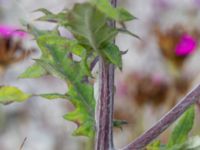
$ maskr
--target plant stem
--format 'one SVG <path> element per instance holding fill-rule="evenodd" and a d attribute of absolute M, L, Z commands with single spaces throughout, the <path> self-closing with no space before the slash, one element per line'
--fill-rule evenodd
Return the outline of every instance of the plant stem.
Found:
<path fill-rule="evenodd" d="M 199 85 L 195 88 L 189 93 L 175 106 L 163 117 L 152 127 L 142 135 L 134 141 L 127 145 L 123 148 L 120 150 L 140 150 L 144 148 L 152 141 L 158 136 L 174 122 L 186 111 L 188 107 L 197 102 L 200 100 L 200 85 Z"/>
<path fill-rule="evenodd" d="M 99 99 L 97 105 L 97 129 L 96 146 L 96 150 L 113 150 L 113 137 L 112 128 L 113 122 L 112 124 L 113 116 L 113 101 L 114 103 L 113 97 L 114 93 L 113 89 L 114 85 L 114 66 L 108 63 L 101 57 L 99 61 L 99 65 L 100 69 L 99 68 L 100 78 L 100 84 L 99 82 L 100 90 L 100 94 Z"/>
<path fill-rule="evenodd" d="M 114 95 L 114 78 L 115 66 L 105 61 L 103 57 L 100 57 L 99 60 L 99 98 L 97 103 L 96 112 L 96 130 L 97 128 L 96 137 L 96 142 L 95 149 L 98 150 L 114 150 L 113 139 L 113 115 Z M 111 0 L 111 4 L 116 8 L 117 0 Z M 111 23 L 110 21 L 110 26 L 115 27 L 115 23 L 113 20 Z"/>
<path fill-rule="evenodd" d="M 117 6 L 117 0 L 111 0 L 111 4 L 112 4 L 112 6 L 116 7 Z M 115 26 L 115 25 L 112 25 Z M 115 23 L 114 24 L 115 24 Z"/>

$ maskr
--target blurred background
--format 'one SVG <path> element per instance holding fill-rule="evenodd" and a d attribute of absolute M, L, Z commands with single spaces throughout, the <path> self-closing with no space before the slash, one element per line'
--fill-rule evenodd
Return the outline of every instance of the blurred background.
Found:
<path fill-rule="evenodd" d="M 200 59 L 199 43 L 200 33 L 200 0 L 118 0 L 118 5 L 127 8 L 137 19 L 126 24 L 127 28 L 139 36 L 141 40 L 125 35 L 119 34 L 116 41 L 121 50 L 128 50 L 127 54 L 123 56 L 123 73 L 116 69 L 116 81 L 115 110 L 114 117 L 117 119 L 125 120 L 129 123 L 121 129 L 118 128 L 114 129 L 114 141 L 117 149 L 128 143 L 154 124 L 164 114 L 170 109 L 192 88 L 200 82 L 200 69 L 199 65 Z M 88 141 L 86 137 L 75 137 L 71 135 L 76 125 L 68 121 L 64 120 L 62 116 L 73 108 L 71 104 L 64 100 L 49 101 L 38 97 L 35 97 L 23 103 L 14 103 L 6 106 L 0 105 L 0 150 L 18 150 L 25 140 L 23 150 L 91 150 L 92 141 Z M 49 76 L 44 77 L 37 79 L 21 79 L 17 78 L 25 69 L 33 63 L 33 58 L 37 58 L 40 54 L 37 46 L 34 40 L 27 36 L 20 36 L 20 41 L 13 39 L 9 39 L 4 35 L 0 33 L 0 85 L 9 85 L 16 86 L 25 91 L 31 93 L 66 92 L 67 86 L 61 81 Z M 21 24 L 21 20 L 33 23 L 40 29 L 51 29 L 56 25 L 54 24 L 33 21 L 43 14 L 32 12 L 39 8 L 45 8 L 56 13 L 65 8 L 71 8 L 75 2 L 83 2 L 83 0 L 44 0 L 40 1 L 36 0 L 0 0 L 0 32 L 6 28 L 24 29 Z M 199 127 L 196 125 L 200 123 L 199 110 L 197 105 L 197 113 L 192 135 L 200 134 Z M 167 141 L 171 128 L 158 137 L 165 143 Z M 12 43 L 16 49 L 12 50 L 5 46 L 7 41 Z M 63 30 L 63 35 L 68 34 Z"/>

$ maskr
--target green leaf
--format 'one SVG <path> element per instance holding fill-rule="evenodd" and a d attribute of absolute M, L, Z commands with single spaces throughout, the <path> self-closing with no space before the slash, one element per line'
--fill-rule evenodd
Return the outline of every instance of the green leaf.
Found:
<path fill-rule="evenodd" d="M 110 18 L 115 20 L 118 21 L 129 21 L 135 19 L 135 17 L 126 10 L 122 8 L 115 8 L 111 5 L 109 0 L 91 0 L 91 2 L 95 4 L 98 8 L 100 10 Z"/>
<path fill-rule="evenodd" d="M 51 32 L 47 31 L 37 37 L 37 42 L 42 54 L 40 58 L 35 60 L 39 66 L 40 65 L 43 69 L 43 70 L 47 71 L 56 75 L 57 77 L 57 75 L 63 79 L 65 79 L 65 77 L 58 72 L 58 74 L 55 69 L 52 68 L 55 68 L 50 65 L 50 63 L 54 61 L 52 57 L 52 55 L 48 48 L 48 45 L 53 45 L 53 48 L 59 50 L 61 52 L 59 60 L 60 59 L 64 59 L 66 57 L 68 44 L 69 43 L 66 38 L 60 36 L 54 31 Z M 73 47 L 75 45 L 74 43 Z M 59 57 L 58 55 L 57 57 Z M 52 52 L 53 54 L 53 51 Z"/>
<path fill-rule="evenodd" d="M 43 35 L 39 37 L 38 38 L 38 44 L 41 50 L 43 55 L 41 59 L 46 59 L 46 57 L 52 57 L 51 55 L 58 55 L 60 56 L 55 56 L 57 60 L 58 59 L 62 59 L 61 60 L 67 57 L 68 52 L 70 52 L 78 56 L 82 56 L 81 57 L 85 55 L 86 49 L 79 44 L 78 41 L 65 38 L 66 37 L 62 37 L 59 35 L 51 33 L 48 33 Z M 55 52 L 55 50 L 58 51 L 60 52 Z"/>
<path fill-rule="evenodd" d="M 67 26 L 68 24 L 68 22 L 66 18 L 67 14 L 67 12 L 65 11 L 63 11 L 57 14 L 55 14 L 51 12 L 46 9 L 42 8 L 35 10 L 35 12 L 39 12 L 38 11 L 43 13 L 45 15 L 37 19 L 39 21 L 46 21 L 50 22 L 57 23 L 62 26 Z"/>
<path fill-rule="evenodd" d="M 40 30 L 36 28 L 32 25 L 28 25 L 28 31 L 33 34 L 36 39 L 36 41 L 41 51 L 41 55 L 39 59 L 48 61 L 48 62 L 52 61 L 52 58 L 50 53 L 46 47 L 45 43 L 54 43 L 60 41 L 61 41 L 62 43 L 65 38 L 59 36 L 59 32 L 56 28 L 50 31 L 48 30 L 46 31 Z M 31 77 L 32 75 L 33 72 L 33 76 L 38 77 L 40 77 L 39 74 L 42 75 L 44 75 L 46 71 L 40 67 L 36 65 L 38 65 L 37 63 L 35 64 L 25 71 L 22 76 L 26 76 L 24 77 L 30 76 L 27 73 L 31 72 Z M 59 44 L 55 45 L 58 46 L 58 45 Z M 55 39 L 55 42 L 54 41 Z"/>
<path fill-rule="evenodd" d="M 146 150 L 160 150 L 161 144 L 162 143 L 158 140 L 156 140 L 154 141 L 146 147 Z"/>
<path fill-rule="evenodd" d="M 57 70 L 57 68 L 48 61 L 46 60 L 39 59 L 35 59 L 35 61 L 43 67 L 47 72 L 56 77 L 61 79 L 66 80 L 66 79 L 65 75 L 61 72 Z"/>
<path fill-rule="evenodd" d="M 59 98 L 66 99 L 67 99 L 67 96 L 62 94 L 56 93 L 48 93 L 44 94 L 41 94 L 37 95 L 47 99 L 51 100 L 56 99 L 61 99 Z"/>
<path fill-rule="evenodd" d="M 77 124 L 78 128 L 75 130 L 73 134 L 76 135 L 85 135 L 89 137 L 93 137 L 95 132 L 95 127 L 94 129 L 95 124 L 94 115 L 95 102 L 94 97 L 93 88 L 92 86 L 87 84 L 79 83 L 80 84 L 76 84 L 74 87 L 70 87 L 70 88 L 67 94 L 69 95 L 69 100 L 74 104 L 75 108 L 76 109 L 72 112 L 70 112 L 63 117 L 68 120 L 73 121 Z"/>
<path fill-rule="evenodd" d="M 83 56 L 86 50 L 86 49 L 79 44 L 78 41 L 74 40 L 70 40 L 66 39 L 67 49 L 68 47 L 69 51 L 78 56 Z"/>
<path fill-rule="evenodd" d="M 93 6 L 89 3 L 84 3 L 82 4 L 76 4 L 72 10 L 70 11 L 69 12 L 67 18 L 69 22 L 69 28 L 74 35 L 78 38 L 81 44 L 88 45 L 94 49 L 94 50 L 98 51 L 102 44 L 106 43 L 104 42 L 112 41 L 117 34 L 118 32 L 117 30 L 108 26 L 106 17 L 104 14 L 97 10 L 97 8 Z"/>
<path fill-rule="evenodd" d="M 170 137 L 169 141 L 167 145 L 167 148 L 171 148 L 176 145 L 178 144 L 178 145 L 182 144 L 188 139 L 188 135 L 193 126 L 194 119 L 195 115 L 195 111 L 194 106 L 191 106 L 183 115 L 176 126 L 175 127 Z"/>
<path fill-rule="evenodd" d="M 28 32 L 32 34 L 36 39 L 37 41 L 37 38 L 41 37 L 39 36 L 48 35 L 59 35 L 59 31 L 57 27 L 55 29 L 51 30 L 41 30 L 37 29 L 34 25 L 30 24 L 26 24 Z"/>
<path fill-rule="evenodd" d="M 120 32 L 127 34 L 138 39 L 141 39 L 139 36 L 126 29 L 122 28 L 120 28 L 116 29 Z"/>
<path fill-rule="evenodd" d="M 65 39 L 65 38 L 60 36 L 59 33 L 58 29 L 56 28 L 52 30 L 45 30 L 47 31 L 40 30 L 36 28 L 32 25 L 29 25 L 28 30 L 28 31 L 32 33 L 36 39 L 36 41 L 41 51 L 41 55 L 39 59 L 48 61 L 52 61 L 52 58 L 50 53 L 47 48 L 45 44 L 48 43 L 53 43 L 51 44 L 57 43 L 56 47 L 57 46 L 60 44 L 63 48 L 63 42 Z M 39 72 L 42 74 L 44 70 L 44 68 L 42 71 L 42 68 L 36 65 L 39 65 L 36 63 L 28 70 L 27 71 Z"/>
<path fill-rule="evenodd" d="M 48 10 L 44 8 L 40 8 L 33 11 L 36 12 L 41 12 L 45 14 L 46 15 L 51 15 L 53 13 Z"/>
<path fill-rule="evenodd" d="M 34 64 L 25 70 L 19 77 L 20 78 L 38 78 L 42 76 L 46 75 L 46 71 L 39 65 L 36 63 Z"/>
<path fill-rule="evenodd" d="M 67 12 L 65 11 L 55 14 L 45 9 L 36 10 L 45 14 L 37 20 L 54 22 L 69 29 L 73 35 L 75 39 L 71 40 L 60 36 L 58 29 L 57 27 L 52 31 L 41 31 L 30 25 L 28 30 L 33 33 L 36 38 L 37 43 L 41 51 L 41 56 L 39 59 L 35 59 L 36 63 L 40 68 L 33 66 L 26 71 L 22 76 L 40 76 L 41 72 L 41 68 L 50 74 L 64 80 L 68 85 L 68 90 L 66 95 L 55 93 L 40 94 L 40 96 L 48 99 L 63 98 L 68 99 L 74 106 L 74 111 L 70 112 L 63 117 L 66 119 L 75 122 L 78 126 L 73 135 L 85 135 L 93 138 L 95 131 L 95 102 L 93 85 L 88 81 L 91 76 L 91 71 L 89 67 L 93 61 L 98 55 L 102 55 L 107 60 L 121 69 L 122 67 L 121 53 L 118 47 L 111 43 L 114 39 L 119 31 L 108 24 L 111 18 L 120 21 L 126 21 L 134 18 L 132 15 L 122 8 L 114 8 L 106 1 L 102 0 L 100 4 L 96 5 L 89 3 L 75 4 L 72 10 Z M 113 122 L 117 125 L 123 124 L 123 122 Z M 104 9 L 102 5 L 107 5 Z M 78 59 L 74 56 L 78 56 Z"/>
<path fill-rule="evenodd" d="M 82 81 L 83 73 L 80 68 L 79 63 L 71 64 L 74 66 L 69 65 L 66 58 L 65 62 L 61 68 L 60 63 L 56 64 L 51 64 L 42 60 L 37 60 L 37 62 L 41 64 L 45 69 L 53 75 L 61 78 L 62 79 L 67 80 L 68 86 L 69 86 L 69 90 L 67 94 L 69 100 L 73 103 L 75 107 L 75 111 L 67 113 L 64 118 L 68 120 L 73 121 L 78 125 L 78 128 L 74 131 L 74 135 L 83 135 L 91 137 L 94 136 L 94 123 L 95 125 L 94 116 L 95 100 L 93 95 L 93 86 L 85 83 Z M 61 69 L 63 68 L 64 70 Z"/>
<path fill-rule="evenodd" d="M 101 53 L 103 53 L 110 62 L 118 67 L 119 67 L 120 71 L 122 68 L 122 56 L 120 51 L 118 47 L 115 45 L 111 43 L 107 44 L 106 46 L 101 49 Z"/>
<path fill-rule="evenodd" d="M 88 65 L 85 61 L 86 61 L 86 56 L 87 54 L 85 49 L 76 43 L 76 42 L 64 39 L 60 37 L 54 36 L 47 36 L 40 39 L 40 44 L 44 45 L 40 47 L 42 47 L 51 55 L 52 61 L 53 62 L 48 62 L 46 61 L 47 66 L 43 65 L 48 71 L 55 75 L 57 75 L 63 78 L 65 75 L 68 79 L 69 80 L 75 82 L 76 80 L 81 81 L 82 81 L 83 77 L 87 75 L 90 75 L 90 73 Z M 75 52 L 75 54 L 77 54 L 82 57 L 81 61 L 80 62 L 76 62 L 69 58 L 68 57 L 69 52 Z M 44 65 L 44 61 L 46 60 L 42 60 Z M 41 64 L 41 60 L 39 63 Z"/>
<path fill-rule="evenodd" d="M 15 87 L 9 86 L 3 86 L 1 87 L 0 88 L 0 103 L 4 104 L 8 104 L 14 102 L 22 102 L 30 98 L 32 96 L 29 94 L 27 94 L 23 92 L 19 89 Z"/>
<path fill-rule="evenodd" d="M 87 136 L 92 138 L 93 136 L 94 138 L 95 129 L 94 125 L 93 127 L 94 122 L 92 119 L 91 121 L 85 122 L 78 127 L 73 133 L 73 135 L 77 136 L 78 135 L 87 135 Z M 67 119 L 67 116 L 65 116 L 66 118 L 64 119 Z"/>
<path fill-rule="evenodd" d="M 93 86 L 85 81 L 84 82 L 84 78 L 89 76 L 89 71 L 87 65 L 87 55 L 86 50 L 75 41 L 70 41 L 67 39 L 54 35 L 49 36 L 44 34 L 43 36 L 38 38 L 38 42 L 40 46 L 45 53 L 48 53 L 51 59 L 50 60 L 44 59 L 37 59 L 36 62 L 44 68 L 48 72 L 52 75 L 62 79 L 67 82 L 69 89 L 67 93 L 67 98 L 75 107 L 74 111 L 67 114 L 64 118 L 68 120 L 73 121 L 78 125 L 78 128 L 74 131 L 74 135 L 85 135 L 90 137 L 94 135 L 94 124 L 95 126 L 94 115 L 95 101 L 93 91 Z M 81 60 L 77 62 L 67 56 L 72 52 L 81 57 Z M 42 95 L 48 98 L 55 98 L 61 95 L 57 95 Z"/>

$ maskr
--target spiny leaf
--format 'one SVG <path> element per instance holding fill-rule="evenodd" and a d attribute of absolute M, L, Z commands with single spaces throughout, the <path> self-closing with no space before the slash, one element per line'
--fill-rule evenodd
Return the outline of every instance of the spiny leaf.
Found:
<path fill-rule="evenodd" d="M 118 32 L 116 29 L 112 28 L 107 25 L 107 20 L 105 15 L 99 11 L 93 6 L 89 3 L 85 3 L 81 4 L 76 4 L 72 10 L 70 11 L 69 12 L 67 18 L 69 22 L 69 28 L 74 35 L 78 38 L 81 44 L 87 45 L 91 46 L 94 50 L 98 50 L 99 47 L 106 42 L 109 41 L 113 40 L 113 39 L 116 35 Z"/>
<path fill-rule="evenodd" d="M 59 54 L 62 59 L 67 56 L 67 52 L 70 52 L 78 56 L 84 56 L 86 51 L 85 48 L 81 46 L 78 42 L 78 41 L 65 38 L 66 37 L 62 37 L 56 34 L 50 33 L 46 33 L 48 34 L 43 35 L 38 38 L 38 44 L 42 51 L 45 56 L 50 54 L 50 52 L 52 56 L 54 52 L 55 54 L 54 49 L 57 49 L 61 52 Z M 49 50 L 52 49 L 53 49 L 53 50 Z M 60 59 L 59 57 L 58 59 Z M 50 47 L 52 48 L 49 48 Z"/>
<path fill-rule="evenodd" d="M 82 80 L 84 76 L 88 75 L 89 76 L 90 76 L 90 72 L 87 62 L 86 64 L 87 58 L 87 54 L 85 49 L 79 45 L 78 44 L 77 42 L 68 40 L 64 38 L 55 36 L 45 36 L 47 37 L 40 38 L 41 45 L 42 43 L 45 48 L 43 49 L 47 50 L 53 59 L 54 63 L 54 68 L 60 71 L 56 71 L 58 72 L 62 72 L 63 75 L 67 76 L 69 80 L 74 80 L 74 82 L 77 80 Z M 73 52 L 78 55 L 82 57 L 82 59 L 80 62 L 76 62 L 69 58 L 68 57 L 69 52 Z"/>
<path fill-rule="evenodd" d="M 83 80 L 84 77 L 89 75 L 88 72 L 85 61 L 86 61 L 87 53 L 85 53 L 85 49 L 81 49 L 81 53 L 80 50 L 78 52 L 82 58 L 80 62 L 75 62 L 70 58 L 66 58 L 62 57 L 68 55 L 64 53 L 72 52 L 67 48 L 70 48 L 70 46 L 64 48 L 66 49 L 64 50 L 63 51 L 61 47 L 57 48 L 55 41 L 61 42 L 58 40 L 53 40 L 53 42 L 44 42 L 48 40 L 44 38 L 42 44 L 47 47 L 46 48 L 46 49 L 52 57 L 53 61 L 49 62 L 43 60 L 39 60 L 39 63 L 49 72 L 53 75 L 55 75 L 65 80 L 68 84 L 69 90 L 67 94 L 68 98 L 72 103 L 75 107 L 75 110 L 65 115 L 64 118 L 68 120 L 73 121 L 78 125 L 78 128 L 74 131 L 74 135 L 83 135 L 90 136 L 88 137 L 94 136 L 94 123 L 95 125 L 94 117 L 94 113 L 95 103 L 93 91 L 93 86 Z M 71 46 L 75 43 L 72 44 Z"/>
<path fill-rule="evenodd" d="M 81 84 L 77 84 L 73 87 L 70 87 L 70 88 L 67 94 L 69 95 L 69 100 L 74 104 L 75 108 L 76 109 L 72 112 L 70 112 L 63 117 L 68 120 L 73 121 L 78 125 L 78 128 L 74 131 L 74 135 L 85 135 L 90 137 L 94 136 L 94 127 L 95 123 L 94 118 L 94 114 L 95 102 L 93 94 L 93 88 L 91 85 L 80 83 Z"/>
<path fill-rule="evenodd" d="M 57 45 L 55 46 L 59 46 L 58 44 L 60 44 L 60 46 L 64 46 L 63 45 L 63 41 L 66 39 L 63 37 L 61 37 L 60 38 L 58 29 L 56 28 L 50 31 L 49 30 L 45 31 L 37 29 L 36 27 L 30 24 L 28 24 L 28 31 L 32 33 L 35 37 L 38 45 L 40 49 L 42 54 L 41 55 L 40 60 L 49 61 L 47 62 L 52 61 L 52 58 L 49 52 L 43 43 L 44 43 L 44 40 L 47 43 L 55 43 L 57 42 Z M 18 77 L 23 78 L 36 78 L 40 77 L 44 75 L 46 75 L 47 72 L 41 66 L 41 64 L 37 63 L 36 63 L 31 66 L 23 73 Z M 48 11 L 44 13 L 49 13 Z"/>
<path fill-rule="evenodd" d="M 72 41 L 65 39 L 67 38 L 56 36 L 58 35 L 45 35 L 38 38 L 38 42 L 41 49 L 45 55 L 50 55 L 52 61 L 45 61 L 45 58 L 38 60 L 41 65 L 47 70 L 58 77 L 59 75 L 63 79 L 65 75 L 65 73 L 60 73 L 63 72 L 63 65 L 64 67 L 64 68 L 73 74 L 75 74 L 77 75 L 75 76 L 73 75 L 71 76 L 76 78 L 78 74 L 80 77 L 81 73 L 82 70 L 84 74 L 86 72 L 82 69 L 84 69 L 88 68 L 85 63 L 81 61 L 81 63 L 75 62 L 69 58 L 67 58 L 69 53 L 70 52 L 74 52 L 80 56 L 85 55 L 85 49 L 81 47 L 78 43 L 73 40 Z M 56 64 L 62 66 L 57 67 Z M 56 71 L 58 69 L 61 71 Z M 53 60 L 54 62 L 54 67 L 53 64 Z M 77 70 L 73 69 L 76 68 L 77 68 Z M 79 74 L 76 73 L 80 72 L 80 74 Z M 69 72 L 68 77 L 70 74 Z M 87 72 L 89 71 L 87 70 L 86 70 Z M 81 79 L 83 77 L 82 75 Z M 82 66 L 81 64 L 82 62 Z M 46 67 L 45 65 L 46 63 Z"/>
<path fill-rule="evenodd" d="M 39 65 L 36 63 L 34 64 L 25 70 L 19 77 L 20 78 L 38 78 L 42 76 L 46 75 L 47 72 Z"/>
<path fill-rule="evenodd" d="M 141 39 L 139 36 L 126 29 L 122 28 L 121 28 L 116 29 L 120 32 L 127 34 L 134 37 L 138 39 Z"/>
<path fill-rule="evenodd" d="M 14 102 L 22 102 L 30 98 L 31 96 L 32 95 L 23 92 L 19 89 L 15 87 L 9 86 L 4 86 L 0 87 L 0 103 L 4 104 L 8 104 Z"/>
<path fill-rule="evenodd" d="M 188 136 L 189 133 L 193 126 L 194 119 L 195 113 L 194 106 L 191 106 L 184 114 L 181 118 L 178 123 L 175 127 L 170 137 L 169 141 L 167 145 L 167 148 L 171 148 L 176 145 L 178 144 L 182 144 L 187 140 Z"/>
<path fill-rule="evenodd" d="M 64 74 L 58 71 L 56 67 L 52 65 L 49 61 L 41 59 L 35 59 L 35 61 L 49 73 L 54 76 L 61 79 L 66 80 L 66 78 Z"/>
<path fill-rule="evenodd" d="M 94 122 L 92 119 L 91 121 L 85 122 L 80 126 L 78 126 L 80 127 L 76 129 L 73 133 L 73 135 L 77 136 L 78 135 L 87 135 L 89 137 L 94 137 L 95 130 L 94 125 L 93 127 Z"/>
<path fill-rule="evenodd" d="M 100 52 L 104 54 L 110 62 L 118 67 L 119 67 L 120 71 L 122 68 L 122 58 L 121 53 L 118 47 L 115 45 L 111 43 L 109 43 L 104 47 L 102 48 Z"/>
<path fill-rule="evenodd" d="M 36 10 L 33 11 L 36 12 L 41 12 L 45 14 L 46 15 L 52 15 L 53 13 L 48 10 L 44 8 L 40 8 Z"/>
<path fill-rule="evenodd" d="M 126 10 L 122 8 L 115 8 L 110 4 L 109 0 L 91 0 L 91 2 L 95 4 L 98 8 L 100 10 L 110 18 L 115 20 L 118 21 L 129 21 L 135 19 L 135 17 Z"/>
<path fill-rule="evenodd" d="M 44 32 L 37 37 L 37 43 L 42 53 L 41 57 L 38 59 L 36 59 L 36 60 L 40 66 L 44 67 L 44 63 L 47 62 L 48 62 L 47 65 L 48 63 L 53 61 L 53 59 L 46 45 L 49 44 L 55 45 L 56 48 L 59 47 L 59 50 L 63 51 L 63 53 L 62 57 L 65 57 L 66 52 L 66 48 L 67 44 L 65 38 L 58 35 L 60 34 L 56 33 L 58 32 L 54 30 L 52 32 L 48 31 Z M 32 71 L 36 71 L 38 68 L 37 66 L 37 69 Z M 33 69 L 35 69 L 34 67 Z M 45 70 L 44 68 L 43 70 Z M 40 60 L 42 61 L 39 61 Z"/>
<path fill-rule="evenodd" d="M 73 121 L 78 124 L 78 128 L 74 132 L 75 135 L 79 135 L 94 136 L 94 125 L 95 123 L 94 118 L 94 114 L 95 102 L 93 94 L 93 86 L 83 80 L 83 79 L 89 75 L 88 70 L 85 63 L 87 56 L 85 49 L 77 45 L 75 41 L 69 43 L 69 41 L 56 36 L 49 36 L 47 35 L 39 38 L 40 47 L 50 55 L 52 61 L 41 59 L 35 61 L 42 66 L 45 70 L 54 76 L 58 77 L 62 79 L 68 83 L 69 90 L 67 94 L 67 99 L 75 106 L 75 110 L 65 115 L 65 119 Z M 76 62 L 72 59 L 67 56 L 72 51 L 80 55 L 82 59 L 78 62 Z M 80 50 L 70 50 L 76 47 Z"/>
<path fill-rule="evenodd" d="M 122 67 L 121 54 L 117 46 L 106 43 L 112 42 L 119 31 L 117 29 L 113 28 L 108 25 L 109 17 L 121 21 L 126 20 L 130 20 L 134 17 L 125 10 L 120 8 L 115 9 L 109 4 L 104 11 L 94 4 L 88 3 L 83 3 L 81 4 L 76 4 L 72 10 L 67 12 L 64 11 L 58 14 L 54 14 L 46 9 L 38 9 L 45 14 L 39 20 L 56 22 L 60 25 L 67 27 L 75 37 L 75 40 L 71 40 L 61 37 L 57 29 L 52 32 L 44 31 L 39 31 L 34 28 L 31 29 L 37 39 L 37 43 L 41 50 L 42 54 L 40 58 L 36 59 L 36 63 L 40 65 L 43 69 L 52 75 L 62 79 L 68 84 L 68 91 L 66 95 L 68 100 L 75 106 L 75 110 L 64 116 L 65 119 L 75 122 L 78 126 L 73 135 L 79 135 L 94 136 L 95 126 L 95 121 L 94 117 L 95 107 L 94 91 L 93 86 L 88 80 L 91 75 L 91 71 L 89 67 L 98 54 L 106 58 L 106 59 L 120 68 Z M 50 93 L 42 96 L 51 99 L 61 97 L 63 96 L 56 93 Z M 81 59 L 77 61 L 72 57 L 75 55 L 79 56 Z M 102 1 L 104 5 L 106 1 Z M 109 13 L 107 10 L 111 9 Z"/>
<path fill-rule="evenodd" d="M 55 35 L 59 35 L 58 27 L 56 27 L 52 30 L 41 30 L 37 29 L 34 25 L 30 24 L 26 24 L 28 32 L 32 34 L 36 39 L 37 41 L 37 38 L 43 35 L 51 34 Z"/>
<path fill-rule="evenodd" d="M 68 24 L 68 22 L 66 18 L 67 14 L 67 12 L 65 11 L 63 11 L 57 14 L 55 14 L 51 12 L 46 9 L 42 8 L 35 10 L 36 13 L 38 11 L 44 13 L 45 15 L 37 19 L 39 21 L 46 21 L 50 22 L 57 23 L 62 26 L 67 26 Z"/>
<path fill-rule="evenodd" d="M 56 27 L 55 29 L 54 29 L 50 31 L 46 31 L 40 30 L 36 28 L 32 25 L 30 24 L 28 27 L 28 31 L 32 33 L 36 39 L 36 41 L 41 51 L 41 55 L 39 59 L 48 61 L 52 61 L 52 58 L 49 52 L 43 43 L 49 40 L 51 40 L 53 41 L 55 39 L 50 39 L 50 37 L 59 37 L 59 33 Z M 39 65 L 36 63 L 35 64 L 26 70 L 20 77 L 26 78 L 27 77 L 40 77 L 46 74 L 46 73 L 45 69 L 41 68 L 41 66 L 37 66 Z"/>
<path fill-rule="evenodd" d="M 78 128 L 74 131 L 74 135 L 83 135 L 88 136 L 90 137 L 94 135 L 94 115 L 95 101 L 93 95 L 93 88 L 92 86 L 81 81 L 83 75 L 82 74 L 81 68 L 80 68 L 76 65 L 71 67 L 71 65 L 66 63 L 67 59 L 66 60 L 64 64 L 62 64 L 66 67 L 58 65 L 61 63 L 53 64 L 51 64 L 47 62 L 41 60 L 37 60 L 37 62 L 41 64 L 47 71 L 53 75 L 61 78 L 62 79 L 67 80 L 68 86 L 70 85 L 69 90 L 67 94 L 68 96 L 68 100 L 69 100 L 73 103 L 75 107 L 75 111 L 68 113 L 64 118 L 74 122 L 78 124 Z M 64 70 L 61 69 L 64 68 Z"/>

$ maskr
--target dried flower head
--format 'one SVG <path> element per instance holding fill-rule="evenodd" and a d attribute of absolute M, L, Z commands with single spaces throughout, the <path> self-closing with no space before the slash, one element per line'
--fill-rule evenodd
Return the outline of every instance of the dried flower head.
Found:
<path fill-rule="evenodd" d="M 28 50 L 24 47 L 23 42 L 23 40 L 26 34 L 25 32 L 17 30 L 17 29 L 3 25 L 1 26 L 0 24 L 0 67 L 4 69 L 8 67 L 8 66 L 17 62 L 19 62 L 26 58 L 34 51 L 35 51 L 34 49 Z"/>
<path fill-rule="evenodd" d="M 156 28 L 156 35 L 158 40 L 158 44 L 160 49 L 162 53 L 169 61 L 173 62 L 175 66 L 181 67 L 183 64 L 185 59 L 189 56 L 194 53 L 197 48 L 197 46 L 198 44 L 196 35 L 192 32 L 187 31 L 187 30 L 180 25 L 177 25 L 172 28 L 172 29 L 165 31 L 167 32 L 161 31 L 159 27 Z"/>
<path fill-rule="evenodd" d="M 158 105 L 163 103 L 164 101 L 165 103 L 166 98 L 169 88 L 168 82 L 163 78 L 159 75 L 150 75 L 139 73 L 141 74 L 135 73 L 128 75 L 126 79 L 127 88 L 127 92 L 130 97 L 139 105 L 142 105 L 146 103 L 151 103 L 154 105 Z"/>

